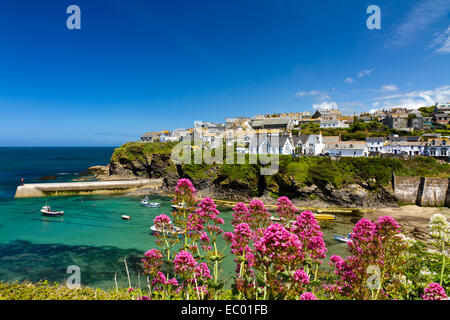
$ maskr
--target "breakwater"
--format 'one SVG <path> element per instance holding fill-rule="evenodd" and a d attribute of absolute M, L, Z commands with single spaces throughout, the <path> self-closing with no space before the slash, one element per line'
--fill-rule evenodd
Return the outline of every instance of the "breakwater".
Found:
<path fill-rule="evenodd" d="M 47 183 L 25 184 L 17 187 L 15 198 L 28 198 L 52 196 L 74 195 L 97 194 L 101 194 L 120 193 L 132 191 L 140 188 L 159 189 L 162 185 L 162 179 L 138 179 L 136 180 L 110 181 L 76 182 L 58 183 Z"/>
<path fill-rule="evenodd" d="M 441 206 L 449 207 L 450 203 L 450 187 L 449 189 L 450 179 L 446 178 L 415 177 L 414 177 L 401 177 L 393 175 L 393 186 L 395 195 L 401 203 L 415 204 L 421 206 L 434 206 L 443 207 Z"/>

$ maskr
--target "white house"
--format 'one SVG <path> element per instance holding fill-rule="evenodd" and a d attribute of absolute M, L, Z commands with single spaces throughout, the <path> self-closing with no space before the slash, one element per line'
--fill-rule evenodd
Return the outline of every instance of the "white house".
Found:
<path fill-rule="evenodd" d="M 432 139 L 426 142 L 424 148 L 424 155 L 428 156 L 439 157 L 446 157 L 450 156 L 450 152 L 449 148 L 450 143 L 448 138 L 440 138 L 438 139 Z"/>
<path fill-rule="evenodd" d="M 275 136 L 277 135 L 269 136 L 260 136 L 254 135 L 251 139 L 249 146 L 249 154 L 279 154 L 288 155 L 293 154 L 295 149 L 293 144 L 290 138 L 286 136 Z"/>
<path fill-rule="evenodd" d="M 383 137 L 370 137 L 366 138 L 366 143 L 368 151 L 369 152 L 382 152 L 383 147 L 385 142 L 385 138 Z"/>
<path fill-rule="evenodd" d="M 364 157 L 368 155 L 367 147 L 365 141 L 341 141 L 331 144 L 326 144 L 324 148 L 324 153 L 327 153 L 331 156 L 354 157 Z"/>
<path fill-rule="evenodd" d="M 423 142 L 417 141 L 387 141 L 384 145 L 381 152 L 387 154 L 395 154 L 412 155 L 410 156 L 417 155 L 423 155 L 424 153 L 425 146 L 424 146 Z"/>
<path fill-rule="evenodd" d="M 322 134 L 312 134 L 310 135 L 301 135 L 297 137 L 294 137 L 294 147 L 298 152 L 300 154 L 307 155 L 311 155 L 315 156 L 322 153 L 324 146 Z"/>
<path fill-rule="evenodd" d="M 320 123 L 320 128 L 326 129 L 335 128 L 349 128 L 349 124 L 344 122 L 344 121 L 337 119 L 331 119 L 329 120 L 321 120 Z"/>

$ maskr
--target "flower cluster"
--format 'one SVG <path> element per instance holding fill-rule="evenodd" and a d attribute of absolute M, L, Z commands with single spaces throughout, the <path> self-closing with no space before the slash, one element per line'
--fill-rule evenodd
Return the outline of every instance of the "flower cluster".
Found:
<path fill-rule="evenodd" d="M 400 294 L 406 289 L 404 284 L 401 267 L 403 266 L 405 259 L 406 242 L 399 240 L 400 226 L 392 217 L 380 217 L 377 222 L 373 222 L 367 219 L 362 219 L 357 223 L 353 229 L 353 233 L 350 234 L 352 240 L 348 244 L 348 249 L 352 255 L 344 259 L 336 255 L 331 257 L 331 263 L 335 268 L 334 272 L 338 278 L 334 286 L 328 288 L 336 293 L 335 289 L 339 288 L 339 294 L 352 298 L 359 299 L 386 299 L 390 297 L 394 294 Z M 368 284 L 368 279 L 372 274 L 368 271 L 374 268 L 380 271 L 377 277 L 380 282 L 380 287 L 375 291 Z"/>
<path fill-rule="evenodd" d="M 276 211 L 281 220 L 283 224 L 284 225 L 288 227 L 295 218 L 298 211 L 298 210 L 293 204 L 289 198 L 283 196 L 278 199 L 276 205 L 277 207 Z"/>
<path fill-rule="evenodd" d="M 447 296 L 445 290 L 437 283 L 431 283 L 426 286 L 424 290 L 424 294 L 422 296 L 423 300 L 440 300 L 447 299 Z"/>

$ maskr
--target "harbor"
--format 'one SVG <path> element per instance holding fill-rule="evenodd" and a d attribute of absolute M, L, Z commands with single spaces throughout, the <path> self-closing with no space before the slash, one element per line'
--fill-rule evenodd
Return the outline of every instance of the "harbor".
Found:
<path fill-rule="evenodd" d="M 162 179 L 137 179 L 135 180 L 111 181 L 70 182 L 58 183 L 41 183 L 25 184 L 17 187 L 15 198 L 29 198 L 53 196 L 76 195 L 101 194 L 106 194 L 130 192 L 140 188 L 155 189 L 161 188 L 162 184 Z"/>

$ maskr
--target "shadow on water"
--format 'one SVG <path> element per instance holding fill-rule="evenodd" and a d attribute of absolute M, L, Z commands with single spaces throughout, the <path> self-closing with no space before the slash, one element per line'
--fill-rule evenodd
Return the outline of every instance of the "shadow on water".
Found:
<path fill-rule="evenodd" d="M 34 244 L 30 242 L 17 240 L 4 244 L 0 244 L 0 280 L 7 282 L 28 280 L 34 282 L 45 280 L 63 283 L 71 274 L 66 273 L 67 267 L 71 265 L 76 265 L 80 267 L 82 285 L 107 289 L 115 288 L 114 276 L 117 272 L 117 280 L 119 287 L 128 288 L 128 280 L 124 263 L 124 257 L 126 257 L 132 284 L 137 286 L 137 273 L 142 271 L 140 267 L 140 260 L 143 256 L 143 252 L 136 250 L 126 250 L 108 246 L 97 247 L 93 246 L 73 246 L 58 244 Z M 145 286 L 141 273 L 141 284 Z"/>

